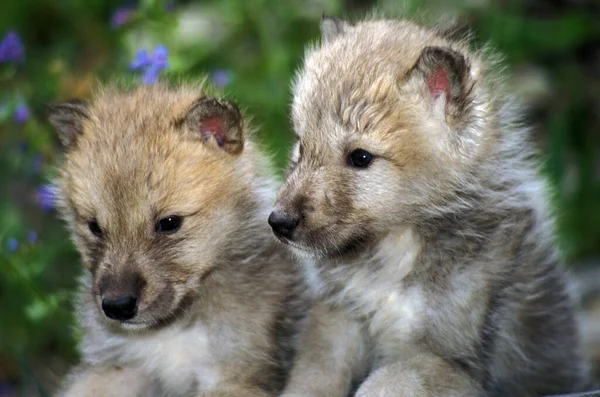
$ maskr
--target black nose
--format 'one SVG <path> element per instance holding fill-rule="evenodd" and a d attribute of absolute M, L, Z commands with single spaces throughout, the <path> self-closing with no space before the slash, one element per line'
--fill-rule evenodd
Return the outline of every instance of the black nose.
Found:
<path fill-rule="evenodd" d="M 279 237 L 283 237 L 287 239 L 291 239 L 293 235 L 295 229 L 298 224 L 299 219 L 291 214 L 285 212 L 273 211 L 270 215 L 268 219 L 268 223 L 272 228 L 275 235 Z"/>
<path fill-rule="evenodd" d="M 133 318 L 136 312 L 136 308 L 137 298 L 130 296 L 125 296 L 121 297 L 118 297 L 114 299 L 108 298 L 104 298 L 102 301 L 102 308 L 106 316 L 112 319 L 117 320 L 127 320 Z"/>

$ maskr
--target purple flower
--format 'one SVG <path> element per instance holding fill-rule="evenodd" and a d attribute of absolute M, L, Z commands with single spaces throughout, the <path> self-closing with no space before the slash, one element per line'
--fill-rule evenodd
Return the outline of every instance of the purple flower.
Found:
<path fill-rule="evenodd" d="M 11 253 L 16 251 L 18 249 L 19 245 L 18 241 L 14 238 L 9 238 L 7 242 L 8 249 Z"/>
<path fill-rule="evenodd" d="M 16 123 L 21 124 L 21 125 L 26 123 L 30 117 L 30 111 L 28 107 L 24 102 L 20 102 L 17 106 L 14 113 L 14 119 Z"/>
<path fill-rule="evenodd" d="M 34 230 L 30 230 L 27 237 L 28 241 L 30 244 L 34 244 L 37 243 L 38 239 L 38 235 L 36 231 Z"/>
<path fill-rule="evenodd" d="M 168 48 L 162 45 L 158 45 L 160 46 L 155 47 L 152 60 L 153 65 L 157 67 L 160 70 L 167 68 L 169 64 L 168 63 Z"/>
<path fill-rule="evenodd" d="M 57 193 L 57 187 L 52 184 L 46 184 L 38 188 L 37 193 L 37 200 L 41 208 L 45 211 L 50 211 L 54 209 L 56 205 Z"/>
<path fill-rule="evenodd" d="M 151 63 L 151 59 L 148 54 L 147 50 L 143 49 L 138 51 L 135 58 L 130 65 L 130 69 L 133 70 L 139 70 L 148 67 Z"/>
<path fill-rule="evenodd" d="M 231 81 L 232 77 L 232 73 L 229 71 L 221 69 L 217 70 L 212 73 L 211 79 L 213 83 L 216 87 L 222 88 L 228 85 Z"/>
<path fill-rule="evenodd" d="M 133 8 L 127 7 L 121 7 L 116 10 L 113 14 L 111 18 L 111 26 L 113 29 L 117 29 L 130 21 L 135 11 Z"/>
<path fill-rule="evenodd" d="M 25 58 L 25 51 L 24 46 L 18 34 L 14 31 L 9 31 L 0 43 L 0 62 L 7 62 L 22 63 Z"/>
<path fill-rule="evenodd" d="M 154 50 L 152 56 L 148 56 L 148 52 L 144 49 L 137 52 L 135 60 L 130 65 L 130 70 L 143 70 L 142 82 L 149 85 L 157 83 L 161 71 L 165 69 L 169 66 L 168 57 L 168 48 L 162 45 L 158 45 Z"/>
<path fill-rule="evenodd" d="M 144 84 L 149 85 L 155 84 L 158 80 L 160 70 L 154 65 L 152 65 L 146 69 L 143 75 L 143 76 L 142 80 Z"/>

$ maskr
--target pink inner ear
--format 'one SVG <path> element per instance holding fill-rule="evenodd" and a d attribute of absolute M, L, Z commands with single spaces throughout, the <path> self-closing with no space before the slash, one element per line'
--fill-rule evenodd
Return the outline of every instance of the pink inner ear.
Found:
<path fill-rule="evenodd" d="M 208 138 L 211 136 L 213 136 L 219 146 L 223 146 L 225 144 L 224 123 L 223 119 L 217 116 L 213 116 L 206 119 L 201 122 L 200 128 L 201 134 L 203 138 Z"/>
<path fill-rule="evenodd" d="M 441 68 L 437 70 L 431 75 L 427 79 L 427 84 L 430 92 L 434 99 L 438 98 L 444 93 L 448 94 L 449 88 L 449 83 L 448 74 L 446 70 Z"/>

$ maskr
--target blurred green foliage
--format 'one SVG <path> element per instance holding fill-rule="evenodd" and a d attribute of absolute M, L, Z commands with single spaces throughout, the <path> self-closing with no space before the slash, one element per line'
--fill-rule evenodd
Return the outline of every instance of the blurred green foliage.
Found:
<path fill-rule="evenodd" d="M 56 138 L 45 119 L 44 105 L 52 101 L 88 96 L 98 81 L 107 82 L 116 79 L 141 79 L 141 73 L 128 70 L 139 49 L 151 51 L 159 44 L 169 48 L 169 67 L 160 72 L 161 78 L 173 80 L 208 77 L 224 94 L 236 100 L 254 117 L 253 124 L 259 128 L 259 138 L 273 154 L 280 170 L 284 167 L 291 138 L 288 119 L 289 85 L 295 68 L 301 62 L 304 46 L 318 39 L 318 21 L 323 12 L 334 15 L 359 15 L 376 4 L 372 1 L 311 0 L 303 1 L 232 0 L 163 2 L 154 0 L 134 2 L 96 0 L 4 0 L 0 17 L 0 39 L 10 31 L 17 32 L 25 47 L 24 63 L 0 62 L 0 274 L 0 395 L 8 383 L 23 393 L 34 396 L 47 383 L 52 384 L 70 362 L 76 359 L 71 299 L 80 265 L 66 230 L 40 196 L 39 187 L 51 179 L 61 152 Z M 546 159 L 544 168 L 556 188 L 560 239 L 570 262 L 600 255 L 600 22 L 600 5 L 595 1 L 569 3 L 526 0 L 448 1 L 401 1 L 408 14 L 449 15 L 473 27 L 477 46 L 489 41 L 504 57 L 511 76 L 509 82 L 531 106 L 528 115 Z M 397 1 L 381 0 L 377 5 L 393 14 L 400 8 Z M 26 106 L 30 113 L 14 114 Z"/>

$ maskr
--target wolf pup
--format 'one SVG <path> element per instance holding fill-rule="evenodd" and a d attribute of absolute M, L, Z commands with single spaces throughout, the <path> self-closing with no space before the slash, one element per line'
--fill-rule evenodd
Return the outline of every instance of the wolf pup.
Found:
<path fill-rule="evenodd" d="M 370 20 L 352 25 L 344 21 L 325 17 L 322 22 L 322 44 L 308 50 L 293 87 L 292 121 L 298 140 L 289 173 L 269 220 L 276 236 L 304 258 L 308 275 L 316 289 L 345 316 L 348 332 L 338 334 L 354 352 L 355 373 L 367 373 L 355 396 L 536 396 L 580 390 L 587 385 L 587 368 L 580 355 L 576 311 L 554 242 L 552 218 L 548 212 L 544 181 L 538 176 L 526 130 L 518 125 L 519 106 L 504 93 L 501 81 L 493 75 L 488 57 L 470 50 L 465 42 L 441 28 L 427 29 L 406 21 Z"/>
<path fill-rule="evenodd" d="M 78 100 L 50 106 L 50 119 L 66 149 L 66 159 L 58 178 L 60 206 L 88 271 L 81 284 L 79 319 L 84 332 L 81 344 L 82 364 L 71 374 L 61 396 L 91 397 L 168 396 L 275 396 L 282 390 L 291 363 L 297 326 L 306 309 L 302 294 L 302 278 L 272 235 L 265 221 L 276 195 L 264 156 L 250 139 L 243 118 L 234 103 L 209 97 L 197 86 L 173 88 L 158 86 L 130 90 L 104 89 L 88 103 Z"/>

